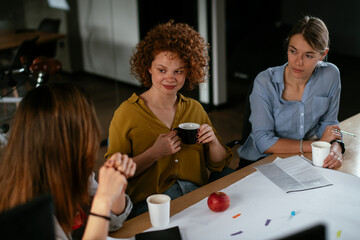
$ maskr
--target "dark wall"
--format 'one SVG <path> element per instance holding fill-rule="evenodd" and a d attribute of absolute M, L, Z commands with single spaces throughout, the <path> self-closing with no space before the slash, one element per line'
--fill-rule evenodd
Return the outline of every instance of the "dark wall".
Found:
<path fill-rule="evenodd" d="M 24 28 L 25 25 L 24 20 L 24 12 L 22 0 L 0 0 L 0 30 L 15 29 Z"/>
<path fill-rule="evenodd" d="M 312 15 L 321 18 L 328 27 L 330 35 L 330 54 L 333 53 L 356 57 L 360 57 L 360 16 L 359 12 L 360 8 L 360 1 L 356 0 L 348 0 L 344 1 L 334 0 L 288 0 L 283 2 L 282 14 L 284 23 L 293 25 L 302 15 Z"/>
<path fill-rule="evenodd" d="M 155 26 L 161 23 L 165 23 L 172 19 L 173 19 L 175 23 L 187 23 L 192 27 L 197 30 L 198 28 L 198 14 L 197 1 L 193 0 L 172 1 L 166 0 L 138 0 L 139 12 L 139 17 L 140 39 L 143 39 L 149 30 Z M 189 91 L 184 88 L 180 92 L 186 96 L 191 97 L 198 100 L 199 96 L 198 88 L 191 91 Z"/>
<path fill-rule="evenodd" d="M 341 55 L 355 57 L 360 57 L 360 16 L 359 12 L 360 8 L 360 1 L 354 0 L 341 1 L 335 0 L 275 0 L 271 1 L 261 0 L 246 0 L 242 1 L 232 0 L 227 0 L 226 18 L 227 20 L 227 46 L 228 74 L 229 78 L 233 77 L 235 72 L 244 73 L 254 76 L 260 71 L 272 66 L 280 65 L 286 62 L 286 54 L 283 43 L 292 25 L 305 15 L 309 15 L 318 17 L 322 19 L 328 27 L 330 35 L 330 46 L 329 59 L 333 55 Z"/>
<path fill-rule="evenodd" d="M 156 25 L 161 23 L 165 23 L 172 19 L 176 22 L 188 23 L 188 24 L 196 29 L 198 25 L 197 16 L 197 1 L 191 0 L 174 1 L 164 0 L 138 0 L 139 12 L 140 34 L 141 39 L 145 36 L 148 31 Z"/>
<path fill-rule="evenodd" d="M 235 74 L 240 73 L 245 74 L 252 78 L 259 72 L 270 66 L 282 64 L 285 60 L 285 53 L 283 49 L 283 40 L 289 27 L 281 25 L 281 21 L 282 17 L 281 12 L 282 0 L 276 0 L 271 1 L 263 0 L 249 0 L 243 1 L 231 0 L 227 0 L 226 9 L 226 34 L 228 73 L 228 78 L 233 78 Z"/>

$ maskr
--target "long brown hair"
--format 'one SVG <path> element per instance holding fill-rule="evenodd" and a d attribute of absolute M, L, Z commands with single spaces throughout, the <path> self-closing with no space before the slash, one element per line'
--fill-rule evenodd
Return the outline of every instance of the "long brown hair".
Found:
<path fill-rule="evenodd" d="M 100 141 L 100 129 L 93 105 L 84 92 L 74 85 L 62 83 L 44 86 L 31 90 L 21 102 L 12 122 L 7 146 L 0 164 L 0 212 L 27 201 L 36 196 L 51 192 L 54 200 L 56 218 L 66 233 L 71 231 L 75 214 L 81 208 L 89 204 L 88 180 L 93 168 Z"/>

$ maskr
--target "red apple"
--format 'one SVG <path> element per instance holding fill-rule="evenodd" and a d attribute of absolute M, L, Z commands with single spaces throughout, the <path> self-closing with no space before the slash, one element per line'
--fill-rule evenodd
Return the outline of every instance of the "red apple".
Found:
<path fill-rule="evenodd" d="M 208 206 L 212 211 L 216 212 L 220 212 L 224 211 L 229 207 L 230 203 L 230 199 L 228 195 L 223 192 L 213 192 L 208 198 L 207 202 Z"/>

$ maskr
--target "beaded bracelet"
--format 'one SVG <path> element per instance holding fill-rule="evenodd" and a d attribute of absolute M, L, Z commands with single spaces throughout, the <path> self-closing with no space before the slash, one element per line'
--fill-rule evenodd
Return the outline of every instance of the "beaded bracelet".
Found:
<path fill-rule="evenodd" d="M 300 153 L 304 153 L 303 150 L 303 139 L 301 139 L 300 142 Z"/>
<path fill-rule="evenodd" d="M 89 215 L 91 215 L 102 218 L 106 220 L 110 221 L 110 217 L 102 215 L 97 214 L 95 213 L 89 212 Z"/>

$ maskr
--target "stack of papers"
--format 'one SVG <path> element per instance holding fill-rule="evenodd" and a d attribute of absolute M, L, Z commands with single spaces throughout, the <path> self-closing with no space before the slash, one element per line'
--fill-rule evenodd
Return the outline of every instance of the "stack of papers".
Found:
<path fill-rule="evenodd" d="M 302 157 L 298 156 L 294 156 L 284 159 L 277 157 L 274 162 L 256 167 L 257 170 L 286 192 L 290 192 L 301 191 L 323 187 L 333 185 L 329 180 L 320 173 L 316 167 Z"/>

